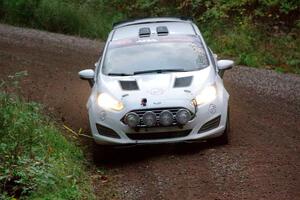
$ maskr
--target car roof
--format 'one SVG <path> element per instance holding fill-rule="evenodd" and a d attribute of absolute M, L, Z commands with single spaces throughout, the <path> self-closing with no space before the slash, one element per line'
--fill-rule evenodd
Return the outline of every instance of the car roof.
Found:
<path fill-rule="evenodd" d="M 139 37 L 139 30 L 143 28 L 149 28 L 151 33 L 150 36 L 155 35 L 157 35 L 157 27 L 166 27 L 168 30 L 168 35 L 196 35 L 196 33 L 193 26 L 191 21 L 189 20 L 185 20 L 178 18 L 144 18 L 146 19 L 141 19 L 135 20 L 119 23 L 118 24 L 114 26 L 113 35 L 111 40 L 117 40 L 129 38 Z"/>

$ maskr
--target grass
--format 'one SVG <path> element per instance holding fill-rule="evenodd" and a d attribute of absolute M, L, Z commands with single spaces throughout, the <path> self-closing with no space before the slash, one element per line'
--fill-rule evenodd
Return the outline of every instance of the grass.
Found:
<path fill-rule="evenodd" d="M 33 102 L 26 102 L 16 95 L 12 93 L 10 88 L 15 88 L 18 82 L 15 78 L 20 76 L 20 73 L 12 77 L 14 79 L 8 83 L 3 81 L 0 87 L 0 199 L 10 199 L 14 198 L 29 199 L 93 199 L 93 195 L 89 178 L 84 165 L 85 159 L 79 147 L 69 140 L 64 137 L 61 131 L 57 128 L 51 119 L 41 114 L 41 105 Z"/>

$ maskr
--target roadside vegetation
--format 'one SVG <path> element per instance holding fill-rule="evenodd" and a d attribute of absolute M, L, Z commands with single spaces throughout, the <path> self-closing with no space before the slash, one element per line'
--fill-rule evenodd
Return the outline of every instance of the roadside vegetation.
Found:
<path fill-rule="evenodd" d="M 114 22 L 121 20 L 141 17 L 156 16 L 186 16 L 192 18 L 200 27 L 208 43 L 214 52 L 218 53 L 220 57 L 229 57 L 235 59 L 237 64 L 255 67 L 264 67 L 270 69 L 274 69 L 279 72 L 290 72 L 300 74 L 300 1 L 296 0 L 177 0 L 130 0 L 126 1 L 120 0 L 12 0 L 0 0 L 0 20 L 5 23 L 22 26 L 26 26 L 50 31 L 76 35 L 93 38 L 98 38 L 105 39 Z"/>
<path fill-rule="evenodd" d="M 84 158 L 80 149 L 70 140 L 63 136 L 62 132 L 58 129 L 51 119 L 45 116 L 41 112 L 41 106 L 33 102 L 27 102 L 23 100 L 17 95 L 18 87 L 18 79 L 24 75 L 24 72 L 11 77 L 9 82 L 0 82 L 0 199 L 68 199 L 72 200 L 77 199 L 93 199 L 93 196 L 89 177 L 85 171 Z"/>

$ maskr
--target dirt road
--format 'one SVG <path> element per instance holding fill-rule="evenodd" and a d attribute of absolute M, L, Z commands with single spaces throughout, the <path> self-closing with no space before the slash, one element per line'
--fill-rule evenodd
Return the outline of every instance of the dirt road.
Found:
<path fill-rule="evenodd" d="M 205 143 L 186 145 L 163 145 L 131 148 L 119 150 L 108 163 L 95 165 L 108 173 L 108 181 L 103 181 L 97 176 L 93 179 L 96 193 L 99 199 L 112 197 L 112 193 L 116 193 L 115 199 L 273 199 L 286 199 L 293 200 L 300 199 L 300 76 L 288 74 L 280 75 L 273 71 L 261 70 L 243 67 L 237 67 L 225 75 L 225 84 L 231 95 L 230 103 L 231 107 L 231 139 L 229 145 L 221 147 L 213 147 Z M 22 92 L 26 98 L 43 103 L 50 113 L 74 129 L 83 128 L 88 131 L 88 124 L 85 106 L 90 90 L 87 83 L 78 79 L 77 73 L 80 69 L 92 68 L 103 47 L 103 43 L 74 37 L 0 25 L 0 79 L 19 71 L 27 70 L 29 75 L 22 83 Z M 107 192 L 108 185 L 114 187 Z M 91 143 L 86 142 L 87 147 Z"/>

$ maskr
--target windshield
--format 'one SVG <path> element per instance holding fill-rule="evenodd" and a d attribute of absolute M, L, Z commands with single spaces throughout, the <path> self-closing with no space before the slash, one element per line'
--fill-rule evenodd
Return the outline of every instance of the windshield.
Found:
<path fill-rule="evenodd" d="M 206 54 L 202 44 L 198 38 L 193 36 L 185 36 L 183 37 L 164 37 L 163 39 L 159 38 L 152 39 L 148 38 L 120 40 L 121 41 L 114 41 L 109 44 L 103 65 L 102 72 L 107 75 L 124 75 L 122 76 L 140 74 L 144 72 L 161 72 L 190 71 L 199 70 L 208 66 L 208 62 Z"/>

